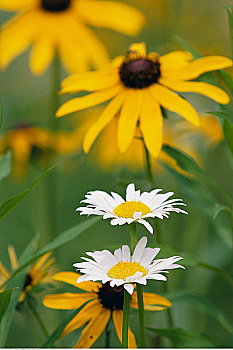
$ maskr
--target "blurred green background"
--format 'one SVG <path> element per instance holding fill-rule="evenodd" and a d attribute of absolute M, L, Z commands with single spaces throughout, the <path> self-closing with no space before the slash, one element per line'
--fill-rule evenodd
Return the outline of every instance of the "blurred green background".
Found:
<path fill-rule="evenodd" d="M 72 157 L 72 166 L 67 165 L 68 160 L 63 157 L 56 157 L 57 167 L 45 178 L 33 190 L 0 225 L 1 236 L 0 257 L 5 266 L 9 266 L 7 246 L 13 244 L 19 257 L 29 240 L 38 233 L 40 234 L 40 247 L 47 243 L 58 234 L 86 219 L 78 214 L 75 209 L 88 190 L 100 189 L 108 192 L 114 191 L 124 195 L 124 186 L 119 186 L 119 181 L 142 183 L 147 178 L 144 172 L 135 173 L 122 167 L 113 172 L 104 171 L 86 155 L 80 153 Z M 147 16 L 147 24 L 137 38 L 127 37 L 106 29 L 94 30 L 107 47 L 112 58 L 125 52 L 129 44 L 135 41 L 145 41 L 149 49 L 162 54 L 181 47 L 175 38 L 175 33 L 205 55 L 212 54 L 231 56 L 227 14 L 223 5 L 232 1 L 208 0 L 129 0 L 125 2 L 138 8 Z M 188 216 L 172 214 L 169 220 L 165 219 L 159 223 L 166 243 L 178 254 L 185 252 L 189 253 L 198 260 L 221 268 L 230 274 L 232 273 L 232 249 L 225 244 L 216 230 L 214 222 L 207 219 L 205 212 L 205 202 L 198 205 L 192 201 L 185 188 L 168 172 L 155 174 L 156 186 L 166 192 L 174 190 L 176 198 L 182 198 L 187 205 Z M 52 85 L 53 87 L 51 66 L 41 77 L 34 77 L 28 70 L 28 51 L 19 57 L 4 71 L 0 72 L 0 84 L 3 124 L 1 134 L 19 122 L 29 122 L 46 127 L 49 125 L 49 118 L 55 118 L 51 115 Z M 169 294 L 184 291 L 201 294 L 213 303 L 232 321 L 232 290 L 229 284 L 215 273 L 196 266 L 188 266 L 185 271 L 174 271 L 168 276 Z M 129 243 L 128 227 L 111 227 L 108 221 L 102 221 L 80 235 L 76 240 L 65 245 L 54 253 L 57 261 L 56 271 L 74 271 L 72 264 L 78 261 L 85 251 L 108 248 L 113 249 L 124 243 Z M 176 326 L 198 333 L 205 333 L 215 346 L 226 347 L 232 346 L 232 335 L 213 318 L 205 307 L 200 308 L 194 303 L 181 300 L 173 303 L 172 312 Z M 232 166 L 225 143 L 221 142 L 217 147 L 207 148 L 200 143 L 198 149 L 205 169 L 223 190 L 233 196 L 232 181 Z M 39 347 L 43 342 L 43 336 L 37 324 L 28 313 L 22 310 L 15 312 L 8 340 L 7 347 Z M 23 191 L 43 170 L 38 165 L 32 164 L 28 175 L 19 181 L 10 177 L 3 180 L 0 185 L 2 202 L 12 195 Z M 47 309 L 41 305 L 40 311 L 51 333 L 58 323 L 67 312 Z M 167 312 L 146 312 L 146 325 L 156 327 L 167 327 Z M 206 98 L 189 96 L 191 101 L 199 112 L 216 110 L 216 105 Z M 60 129 L 73 129 L 77 116 L 68 116 L 58 121 Z M 52 217 L 47 200 L 49 195 L 56 211 L 56 232 L 50 231 Z M 61 347 L 68 347 L 76 342 L 75 332 L 56 344 Z M 162 293 L 161 282 L 148 282 L 144 290 Z M 138 230 L 139 236 L 148 235 L 150 246 L 156 246 L 156 234 L 151 235 L 141 226 Z M 56 187 L 48 193 L 48 179 L 53 176 L 55 171 Z M 0 24 L 4 23 L 12 14 L 5 12 L 0 12 Z M 148 340 L 148 347 L 156 347 L 156 338 L 152 333 Z M 112 338 L 112 346 L 119 347 L 120 343 L 114 334 Z M 93 347 L 100 347 L 104 345 L 103 335 Z M 60 285 L 63 290 L 71 291 L 75 288 Z M 137 322 L 132 322 L 132 328 L 137 332 L 135 326 Z M 62 77 L 69 75 L 63 70 Z M 83 113 L 79 113 L 77 118 L 82 118 Z M 132 312 L 131 321 L 136 315 Z M 169 344 L 164 340 L 163 345 Z M 60 102 L 65 98 L 61 97 Z"/>

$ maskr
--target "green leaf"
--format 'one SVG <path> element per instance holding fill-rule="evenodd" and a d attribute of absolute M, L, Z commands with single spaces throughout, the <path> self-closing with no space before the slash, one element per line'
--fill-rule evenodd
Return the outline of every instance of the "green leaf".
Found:
<path fill-rule="evenodd" d="M 10 288 L 12 289 L 9 289 L 0 293 L 0 323 L 1 321 L 1 320 L 10 302 L 12 291 L 16 289 L 14 288 Z"/>
<path fill-rule="evenodd" d="M 70 314 L 64 319 L 63 319 L 47 340 L 41 347 L 42 348 L 48 348 L 52 346 L 59 337 L 67 325 L 80 311 L 85 305 L 91 301 L 91 299 L 83 304 L 77 309 Z"/>
<path fill-rule="evenodd" d="M 174 36 L 175 40 L 187 51 L 190 52 L 195 59 L 199 58 L 203 56 L 199 51 L 194 48 L 180 37 L 181 36 L 175 35 Z"/>
<path fill-rule="evenodd" d="M 227 143 L 232 156 L 233 158 L 233 136 L 232 138 L 233 132 L 233 125 L 231 125 L 231 123 L 225 119 L 223 122 L 223 128 L 225 139 Z"/>
<path fill-rule="evenodd" d="M 1 104 L 0 106 L 0 130 L 2 126 L 2 113 Z"/>
<path fill-rule="evenodd" d="M 46 176 L 48 172 L 52 170 L 55 167 L 53 166 L 49 168 L 32 183 L 26 190 L 19 194 L 15 195 L 11 197 L 1 204 L 0 205 L 0 222 L 8 215 L 23 198 L 31 191 L 40 180 Z"/>
<path fill-rule="evenodd" d="M 219 76 L 222 80 L 228 89 L 231 95 L 233 96 L 233 79 L 231 75 L 228 72 L 221 70 L 217 72 L 217 76 L 218 74 Z"/>
<path fill-rule="evenodd" d="M 233 325 L 229 321 L 223 312 L 216 306 L 206 298 L 200 294 L 188 292 L 184 291 L 185 292 L 180 292 L 172 294 L 166 295 L 166 297 L 168 297 L 171 302 L 186 302 L 190 303 L 199 309 L 201 312 L 206 313 L 210 315 L 216 319 L 220 325 L 232 335 L 233 335 Z"/>
<path fill-rule="evenodd" d="M 233 127 L 233 118 L 232 114 L 231 114 L 227 111 L 223 109 L 221 111 L 207 112 L 207 113 L 218 117 L 222 119 L 223 120 L 227 120 Z"/>
<path fill-rule="evenodd" d="M 0 181 L 4 178 L 8 176 L 11 170 L 11 165 L 12 155 L 10 151 L 6 152 L 8 153 L 2 155 L 0 158 Z"/>
<path fill-rule="evenodd" d="M 88 219 L 81 223 L 71 228 L 64 232 L 53 240 L 53 241 L 48 244 L 33 256 L 33 258 L 29 259 L 16 270 L 14 272 L 11 276 L 1 287 L 4 287 L 11 281 L 21 272 L 27 267 L 46 253 L 54 250 L 71 241 L 87 229 L 89 228 L 96 223 L 100 221 L 101 217 L 93 217 L 95 218 Z"/>
<path fill-rule="evenodd" d="M 18 289 L 14 292 L 12 296 L 8 307 L 4 315 L 1 323 L 0 334 L 0 347 L 5 347 L 11 323 L 11 318 L 12 320 L 13 313 L 18 303 L 18 301 L 25 279 L 25 273 L 22 273 L 13 280 L 9 281 L 8 287 L 13 288 L 18 287 Z M 29 259 L 33 256 L 35 250 L 36 244 L 35 237 L 28 245 L 19 259 L 19 266 L 21 266 Z"/>
<path fill-rule="evenodd" d="M 219 203 L 215 203 L 215 204 L 213 217 L 214 221 L 221 212 L 230 213 L 232 214 L 233 212 L 232 208 L 225 206 Z"/>
<path fill-rule="evenodd" d="M 213 344 L 208 338 L 205 334 L 199 334 L 191 332 L 188 331 L 180 328 L 155 328 L 147 327 L 147 329 L 159 335 L 160 336 L 167 338 L 173 341 L 176 347 L 189 347 L 193 348 L 200 347 L 213 347 Z"/>
<path fill-rule="evenodd" d="M 231 249 L 233 244 L 232 231 L 230 227 L 225 225 L 222 221 L 218 220 L 214 221 L 213 216 L 213 203 L 216 201 L 212 194 L 208 190 L 208 189 L 194 179 L 190 177 L 185 176 L 179 172 L 162 162 L 163 167 L 169 171 L 174 177 L 178 183 L 180 187 L 180 189 L 195 206 L 200 209 L 200 212 L 206 217 L 210 224 L 213 232 L 217 233 L 221 240 Z"/>
<path fill-rule="evenodd" d="M 229 6 L 227 5 L 225 6 L 228 14 L 229 28 L 230 36 L 230 40 L 232 51 L 232 58 L 233 56 L 233 6 Z"/>
<path fill-rule="evenodd" d="M 181 251 L 182 252 L 178 252 L 170 247 L 166 245 L 157 244 L 156 247 L 162 248 L 159 254 L 159 258 L 166 258 L 169 256 L 180 255 L 183 259 L 181 262 L 182 265 L 187 266 L 193 266 L 202 268 L 216 273 L 228 283 L 229 283 L 232 288 L 233 286 L 233 278 L 223 270 L 221 268 L 199 261 L 193 256 L 189 253 Z"/>

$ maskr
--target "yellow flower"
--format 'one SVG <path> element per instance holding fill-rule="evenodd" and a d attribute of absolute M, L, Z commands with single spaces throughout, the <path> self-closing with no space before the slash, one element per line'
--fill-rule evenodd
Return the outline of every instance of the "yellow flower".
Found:
<path fill-rule="evenodd" d="M 5 153 L 9 149 L 11 149 L 13 154 L 13 172 L 15 176 L 21 176 L 25 174 L 30 158 L 34 151 L 47 151 L 50 147 L 50 132 L 40 127 L 33 126 L 29 124 L 21 124 L 10 130 L 0 137 L 0 154 Z"/>
<path fill-rule="evenodd" d="M 55 259 L 50 258 L 51 252 L 45 254 L 40 258 L 37 261 L 31 268 L 27 271 L 23 287 L 18 301 L 21 302 L 25 299 L 26 295 L 35 287 L 42 284 L 54 283 L 52 277 L 52 272 L 48 271 L 49 267 L 54 263 Z M 18 268 L 18 260 L 13 246 L 9 246 L 8 249 L 11 265 L 12 272 Z M 4 266 L 0 260 L 0 291 L 1 289 L 1 285 L 12 275 Z"/>
<path fill-rule="evenodd" d="M 41 74 L 52 61 L 56 51 L 58 51 L 64 63 L 71 71 L 80 72 L 87 70 L 89 65 L 98 68 L 108 59 L 108 54 L 104 46 L 87 26 L 106 27 L 128 35 L 135 35 L 141 28 L 145 20 L 141 12 L 132 7 L 117 1 L 75 0 L 0 0 L 0 8 L 11 11 L 19 11 L 19 14 L 4 26 L 1 35 L 0 45 L 1 49 L 0 66 L 5 67 L 16 57 L 27 49 L 30 44 L 34 44 L 30 56 L 30 65 L 31 71 L 35 74 Z"/>
<path fill-rule="evenodd" d="M 90 153 L 91 160 L 98 163 L 105 171 L 115 171 L 124 166 L 135 171 L 142 171 L 144 167 L 145 153 L 142 141 L 142 134 L 138 126 L 133 139 L 129 147 L 124 154 L 120 153 L 117 144 L 117 118 L 113 118 L 102 132 Z M 223 134 L 222 129 L 216 117 L 207 115 L 201 114 L 199 128 L 189 124 L 183 119 L 176 121 L 168 122 L 165 118 L 163 129 L 163 143 L 170 146 L 180 149 L 192 157 L 200 164 L 201 160 L 197 150 L 197 146 L 199 139 L 195 135 L 203 135 L 205 143 L 210 144 L 218 144 L 223 138 Z M 97 115 L 101 113 L 103 109 L 98 107 L 89 112 L 85 112 L 77 126 L 74 130 L 69 132 L 61 131 L 55 134 L 53 140 L 53 148 L 59 153 L 65 155 L 78 153 L 81 150 L 84 136 L 96 119 Z M 176 161 L 162 150 L 157 158 L 153 158 L 153 164 L 156 172 L 160 172 L 164 169 L 161 165 L 161 161 L 180 171 L 182 170 L 177 166 Z"/>
<path fill-rule="evenodd" d="M 68 334 L 74 330 L 81 327 L 87 323 L 75 348 L 90 348 L 99 337 L 107 325 L 112 314 L 113 321 L 117 335 L 120 341 L 122 340 L 123 303 L 124 297 L 124 290 L 123 286 L 116 287 L 111 287 L 109 282 L 103 284 L 96 282 L 88 281 L 77 283 L 77 280 L 81 275 L 71 272 L 63 272 L 55 274 L 54 278 L 55 280 L 65 282 L 85 291 L 86 293 L 68 293 L 48 295 L 44 297 L 43 304 L 47 307 L 55 309 L 77 309 L 85 303 L 88 302 L 72 321 L 67 325 L 62 334 L 62 337 Z M 145 310 L 156 311 L 162 310 L 172 305 L 165 297 L 152 293 L 143 293 L 144 303 Z M 136 348 L 136 340 L 130 328 L 129 329 L 129 348 Z M 134 291 L 131 298 L 130 306 L 137 309 L 137 296 Z"/>
<path fill-rule="evenodd" d="M 232 66 L 232 60 L 219 56 L 210 56 L 193 60 L 190 53 L 183 51 L 172 52 L 160 57 L 154 52 L 147 54 L 145 44 L 132 44 L 126 57 L 119 56 L 103 69 L 95 72 L 89 72 L 68 77 L 63 83 L 62 93 L 72 93 L 85 90 L 92 93 L 82 97 L 75 98 L 65 103 L 57 112 L 57 117 L 97 105 L 106 101 L 111 100 L 99 118 L 89 130 L 84 138 L 84 151 L 88 152 L 97 136 L 114 117 L 119 113 L 117 138 L 120 151 L 125 153 L 133 139 L 137 124 L 139 124 L 146 146 L 155 158 L 159 155 L 162 145 L 162 129 L 163 119 L 160 106 L 179 114 L 194 125 L 199 126 L 199 117 L 192 105 L 173 91 L 184 92 L 193 92 L 202 94 L 220 103 L 225 104 L 229 103 L 229 97 L 224 91 L 217 87 L 203 82 L 194 82 L 188 80 L 195 79 L 203 73 Z"/>

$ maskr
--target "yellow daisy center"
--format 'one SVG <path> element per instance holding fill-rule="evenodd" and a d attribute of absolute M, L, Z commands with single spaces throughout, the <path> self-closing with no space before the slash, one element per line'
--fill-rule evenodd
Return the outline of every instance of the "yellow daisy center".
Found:
<path fill-rule="evenodd" d="M 64 11 L 68 9 L 71 3 L 71 0 L 41 0 L 41 6 L 45 11 L 54 12 L 59 12 Z"/>
<path fill-rule="evenodd" d="M 145 276 L 147 273 L 146 269 L 142 266 L 141 266 L 139 262 L 126 262 L 120 261 L 108 271 L 108 275 L 110 278 L 117 279 L 121 279 L 126 280 L 126 276 L 127 277 L 133 276 L 136 272 L 140 272 L 144 274 L 141 276 Z"/>
<path fill-rule="evenodd" d="M 142 212 L 142 215 L 145 215 L 152 212 L 149 207 L 145 204 L 138 201 L 133 201 L 129 202 L 125 202 L 117 206 L 113 211 L 118 217 L 127 218 L 133 218 L 134 213 L 137 212 Z"/>

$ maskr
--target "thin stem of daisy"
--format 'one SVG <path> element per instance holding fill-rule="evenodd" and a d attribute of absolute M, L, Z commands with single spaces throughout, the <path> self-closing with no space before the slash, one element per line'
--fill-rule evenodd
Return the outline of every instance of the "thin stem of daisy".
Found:
<path fill-rule="evenodd" d="M 138 304 L 139 323 L 139 343 L 141 348 L 145 348 L 145 329 L 144 312 L 144 307 L 143 296 L 143 292 L 142 285 L 138 284 L 136 285 Z"/>
<path fill-rule="evenodd" d="M 134 222 L 130 224 L 130 231 L 131 247 L 131 251 L 133 252 L 137 244 L 137 237 L 136 226 L 136 222 Z"/>
<path fill-rule="evenodd" d="M 129 318 L 130 300 L 130 294 L 124 288 L 124 297 L 123 312 L 123 316 L 122 333 L 122 348 L 128 348 L 128 332 Z"/>
<path fill-rule="evenodd" d="M 145 152 L 146 168 L 147 177 L 148 181 L 152 187 L 154 185 L 154 181 L 152 168 L 150 156 L 149 152 L 145 144 L 144 139 L 143 142 Z"/>
<path fill-rule="evenodd" d="M 139 343 L 141 348 L 145 348 L 145 329 L 144 314 L 144 310 L 143 295 L 142 286 L 139 284 L 138 283 L 136 287 L 137 291 L 138 305 L 139 327 Z M 136 223 L 132 223 L 131 225 L 130 223 L 130 231 L 131 247 L 131 251 L 133 252 L 137 244 L 137 240 Z"/>

